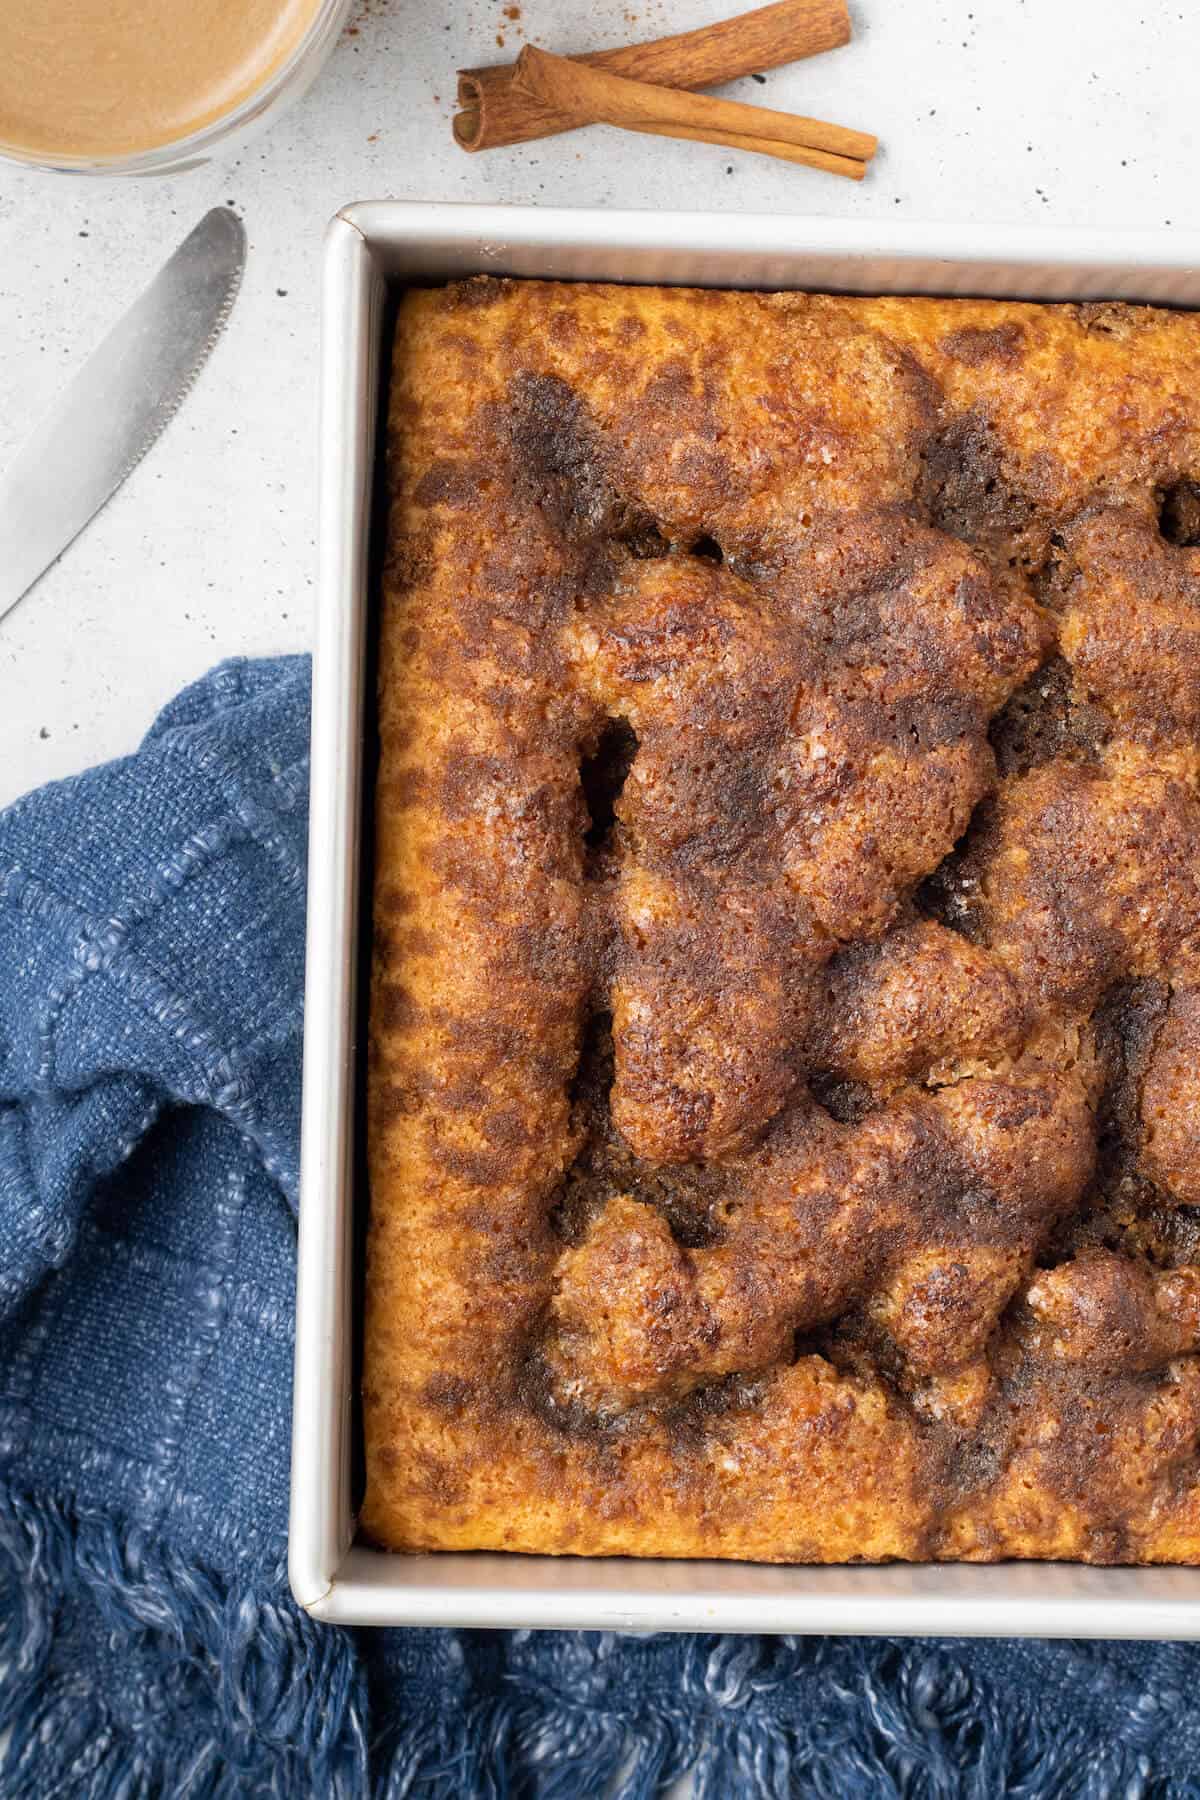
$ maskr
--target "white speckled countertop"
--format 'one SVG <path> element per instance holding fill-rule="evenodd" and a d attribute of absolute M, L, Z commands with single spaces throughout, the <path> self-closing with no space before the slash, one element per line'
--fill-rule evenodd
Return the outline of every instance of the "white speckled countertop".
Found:
<path fill-rule="evenodd" d="M 225 338 L 168 434 L 35 593 L 0 623 L 0 804 L 39 782 L 133 747 L 159 704 L 222 655 L 304 649 L 309 641 L 314 550 L 316 281 L 323 224 L 342 203 L 375 196 L 651 207 L 664 205 L 952 221 L 1170 227 L 1200 225 L 1200 114 L 1194 92 L 1200 13 L 1188 0 L 1106 6 L 1070 0 L 856 0 L 851 46 L 728 90 L 753 100 L 876 130 L 884 147 L 862 187 L 753 156 L 599 130 L 468 158 L 450 140 L 455 67 L 498 59 L 497 35 L 513 54 L 525 37 L 566 52 L 687 28 L 732 11 L 730 0 L 639 0 L 603 9 L 579 0 L 522 0 L 519 21 L 506 19 L 507 0 L 421 6 L 412 0 L 362 0 L 317 87 L 242 156 L 172 180 L 92 181 L 33 175 L 0 163 L 0 468 L 71 369 L 209 205 L 228 200 L 245 220 L 251 245 L 247 279 Z"/>

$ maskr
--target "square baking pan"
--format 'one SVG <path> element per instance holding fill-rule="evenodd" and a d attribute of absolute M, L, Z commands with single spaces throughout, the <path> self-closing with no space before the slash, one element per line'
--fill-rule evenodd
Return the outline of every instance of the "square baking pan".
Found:
<path fill-rule="evenodd" d="M 396 288 L 481 274 L 757 288 L 1020 297 L 1053 301 L 1112 298 L 1200 307 L 1200 237 L 1179 233 L 1056 232 L 769 217 L 542 209 L 381 201 L 347 207 L 329 226 L 323 275 L 318 616 L 315 641 L 302 1163 L 289 1563 L 294 1596 L 316 1618 L 337 1623 L 863 1633 L 1200 1638 L 1200 1569 L 1090 1568 L 1066 1564 L 785 1567 L 725 1562 L 540 1557 L 503 1553 L 395 1555 L 355 1542 L 359 1301 L 365 1204 L 359 1055 L 374 698 L 370 673 L 380 400 L 386 373 L 389 296 Z"/>

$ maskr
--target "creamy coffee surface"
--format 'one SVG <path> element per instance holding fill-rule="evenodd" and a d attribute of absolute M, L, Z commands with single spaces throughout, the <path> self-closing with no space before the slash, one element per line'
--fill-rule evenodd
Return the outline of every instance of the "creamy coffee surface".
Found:
<path fill-rule="evenodd" d="M 315 14 L 320 0 L 0 0 L 0 147 L 52 158 L 132 154 L 177 140 L 222 116 L 257 90 L 297 46 Z"/>

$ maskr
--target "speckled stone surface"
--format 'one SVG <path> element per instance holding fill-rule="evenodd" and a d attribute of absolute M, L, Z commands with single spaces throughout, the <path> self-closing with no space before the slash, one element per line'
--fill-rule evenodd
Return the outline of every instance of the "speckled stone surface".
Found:
<path fill-rule="evenodd" d="M 512 0 L 419 6 L 411 0 L 361 0 L 317 88 L 240 157 L 170 180 L 90 181 L 40 176 L 0 164 L 0 466 L 71 370 L 209 204 L 231 201 L 246 222 L 252 251 L 245 286 L 224 341 L 169 434 L 36 593 L 0 623 L 0 804 L 34 784 L 131 748 L 167 696 L 222 655 L 300 649 L 309 644 L 314 553 L 317 278 L 323 223 L 341 203 L 374 195 L 591 205 L 710 207 L 837 216 L 1164 228 L 1200 224 L 1195 174 L 1200 137 L 1191 79 L 1200 45 L 1200 17 L 1189 6 L 1097 8 L 1076 0 L 907 0 L 856 0 L 851 47 L 728 90 L 741 97 L 877 130 L 885 146 L 861 188 L 815 173 L 703 146 L 637 138 L 602 129 L 470 159 L 450 139 L 455 66 L 491 61 L 528 38 L 566 52 L 684 28 L 728 13 L 728 0 L 636 0 L 601 10 L 580 0 L 523 0 L 517 21 Z"/>

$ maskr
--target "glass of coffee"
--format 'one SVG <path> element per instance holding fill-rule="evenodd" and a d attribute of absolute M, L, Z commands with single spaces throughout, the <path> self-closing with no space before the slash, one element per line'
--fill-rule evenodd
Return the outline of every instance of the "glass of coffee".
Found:
<path fill-rule="evenodd" d="M 335 44 L 352 0 L 0 0 L 0 156 L 48 170 L 109 175 L 176 172 L 207 160 L 217 148 L 258 129 L 311 84 Z"/>

